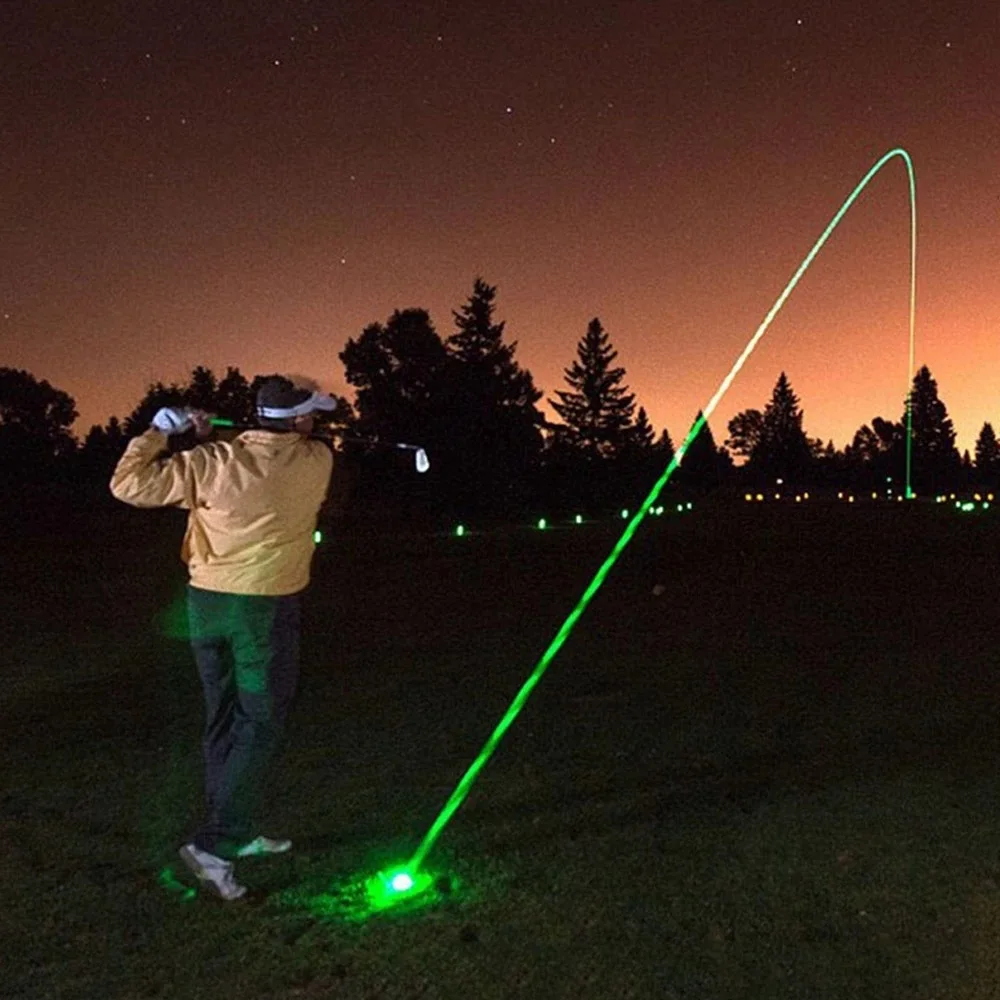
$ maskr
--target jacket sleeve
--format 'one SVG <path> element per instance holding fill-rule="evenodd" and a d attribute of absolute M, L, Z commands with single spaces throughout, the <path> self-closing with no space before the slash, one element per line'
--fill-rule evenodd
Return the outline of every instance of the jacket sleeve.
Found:
<path fill-rule="evenodd" d="M 203 479 L 207 471 L 206 453 L 203 447 L 168 455 L 167 436 L 151 428 L 129 443 L 112 476 L 110 484 L 111 493 L 119 500 L 137 507 L 177 506 L 187 508 L 192 506 L 199 481 Z"/>

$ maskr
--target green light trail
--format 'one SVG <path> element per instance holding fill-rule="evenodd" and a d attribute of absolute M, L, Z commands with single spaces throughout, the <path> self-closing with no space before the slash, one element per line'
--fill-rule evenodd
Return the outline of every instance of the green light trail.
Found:
<path fill-rule="evenodd" d="M 808 268 L 847 212 L 871 180 L 893 158 L 902 157 L 908 173 L 911 216 L 909 350 L 907 380 L 906 496 L 913 497 L 910 485 L 912 422 L 910 401 L 914 354 L 916 286 L 916 206 L 915 177 L 911 158 L 903 148 L 895 148 L 882 156 L 867 173 L 844 202 L 798 268 L 694 423 L 666 469 L 640 504 L 611 551 L 541 657 L 478 755 L 466 771 L 404 869 L 411 877 L 418 870 L 447 824 L 468 795 L 472 785 L 597 592 L 680 464 L 692 443 L 712 414 L 749 357 Z M 628 519 L 628 511 L 622 510 L 622 518 Z"/>

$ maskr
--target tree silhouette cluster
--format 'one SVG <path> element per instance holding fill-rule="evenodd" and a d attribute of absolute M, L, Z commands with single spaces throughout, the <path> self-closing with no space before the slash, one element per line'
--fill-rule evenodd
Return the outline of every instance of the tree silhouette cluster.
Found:
<path fill-rule="evenodd" d="M 596 316 L 589 323 L 564 374 L 565 384 L 549 401 L 559 421 L 549 422 L 538 407 L 543 395 L 516 357 L 517 343 L 505 339 L 505 324 L 495 318 L 496 288 L 477 277 L 468 301 L 452 313 L 454 331 L 442 338 L 425 309 L 396 310 L 385 323 L 371 323 L 338 354 L 355 401 L 343 400 L 332 420 L 356 443 L 343 446 L 343 467 L 353 470 L 353 509 L 371 514 L 447 514 L 463 517 L 521 515 L 533 510 L 601 513 L 642 496 L 674 456 L 674 445 L 665 427 L 657 434 L 629 386 L 610 337 Z M 841 486 L 880 489 L 888 482 L 904 482 L 908 428 L 910 432 L 913 487 L 920 495 L 964 486 L 1000 486 L 1000 444 L 990 423 L 984 423 L 972 456 L 956 451 L 954 428 L 928 368 L 918 370 L 898 421 L 876 417 L 860 427 L 843 451 L 806 435 L 801 404 L 783 371 L 764 409 L 746 409 L 728 421 L 726 442 L 718 447 L 707 424 L 690 446 L 670 488 L 687 493 L 769 486 L 779 480 L 805 488 Z M 233 366 L 221 377 L 198 365 L 185 384 L 154 382 L 127 417 L 92 427 L 81 444 L 70 433 L 77 415 L 72 397 L 22 369 L 0 368 L 0 461 L 8 482 L 56 477 L 103 484 L 130 438 L 144 431 L 159 406 L 190 405 L 228 418 L 239 424 L 252 424 L 259 376 L 249 379 Z M 433 456 L 429 475 L 417 477 L 389 444 L 418 443 Z"/>

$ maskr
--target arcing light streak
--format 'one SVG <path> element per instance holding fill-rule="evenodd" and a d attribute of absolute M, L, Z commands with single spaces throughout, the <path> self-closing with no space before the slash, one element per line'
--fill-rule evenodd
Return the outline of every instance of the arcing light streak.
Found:
<path fill-rule="evenodd" d="M 910 403 L 912 374 L 914 362 L 916 238 L 916 209 L 915 178 L 911 159 L 905 150 L 897 148 L 888 152 L 872 167 L 843 204 L 794 274 L 692 427 L 671 461 L 627 525 L 622 534 L 514 699 L 479 754 L 467 770 L 407 865 L 406 870 L 411 875 L 417 871 L 445 826 L 467 796 L 472 785 L 578 621 L 677 468 L 695 438 L 712 414 L 756 346 L 815 257 L 861 192 L 886 163 L 898 156 L 904 160 L 909 178 L 911 221 L 910 342 L 907 381 L 906 494 L 910 497 L 910 446 L 912 419 Z"/>

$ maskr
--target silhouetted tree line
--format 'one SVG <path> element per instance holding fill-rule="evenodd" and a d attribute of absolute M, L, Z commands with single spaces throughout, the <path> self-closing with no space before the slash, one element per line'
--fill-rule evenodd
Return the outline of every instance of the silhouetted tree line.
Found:
<path fill-rule="evenodd" d="M 642 497 L 674 456 L 674 444 L 666 428 L 657 433 L 628 385 L 610 337 L 598 318 L 591 319 L 550 405 L 560 420 L 547 422 L 538 406 L 542 396 L 495 315 L 496 288 L 477 278 L 467 301 L 452 314 L 454 331 L 442 338 L 425 309 L 396 310 L 385 322 L 371 323 L 338 354 L 355 401 L 342 400 L 331 421 L 351 438 L 340 446 L 343 470 L 352 483 L 349 510 L 371 514 L 447 514 L 467 518 L 561 511 L 599 514 Z M 669 488 L 683 494 L 768 486 L 779 480 L 803 489 L 842 486 L 877 489 L 905 479 L 907 400 L 897 421 L 874 417 L 842 451 L 805 434 L 801 405 L 784 371 L 763 410 L 747 409 L 729 420 L 725 444 L 718 446 L 707 424 L 691 445 Z M 189 405 L 229 418 L 239 424 L 253 424 L 257 382 L 230 366 L 222 377 L 199 365 L 185 384 L 154 382 L 128 416 L 91 427 L 81 443 L 70 432 L 77 413 L 71 396 L 23 370 L 0 368 L 0 464 L 5 482 L 61 479 L 102 487 L 130 438 L 144 431 L 159 406 Z M 1000 445 L 990 423 L 984 423 L 972 455 L 958 455 L 952 423 L 929 370 L 924 366 L 914 377 L 909 400 L 912 435 L 912 483 L 919 495 L 969 486 L 1000 486 Z M 433 457 L 430 473 L 417 476 L 392 443 L 419 443 Z M 180 440 L 174 447 L 190 447 L 194 440 Z"/>

